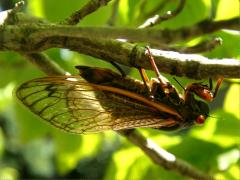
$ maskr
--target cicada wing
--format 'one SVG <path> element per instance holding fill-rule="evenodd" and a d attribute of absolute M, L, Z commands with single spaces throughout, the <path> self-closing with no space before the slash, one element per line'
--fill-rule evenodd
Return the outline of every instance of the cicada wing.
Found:
<path fill-rule="evenodd" d="M 117 130 L 141 127 L 152 127 L 156 128 L 168 126 L 175 123 L 162 118 L 157 112 L 157 111 L 141 103 L 112 93 L 99 90 L 84 80 L 78 77 L 78 78 L 71 76 L 57 76 L 55 77 L 48 77 L 31 80 L 23 84 L 17 89 L 16 94 L 19 100 L 33 112 L 49 123 L 58 128 L 68 132 L 80 134 L 97 132 L 107 130 Z"/>

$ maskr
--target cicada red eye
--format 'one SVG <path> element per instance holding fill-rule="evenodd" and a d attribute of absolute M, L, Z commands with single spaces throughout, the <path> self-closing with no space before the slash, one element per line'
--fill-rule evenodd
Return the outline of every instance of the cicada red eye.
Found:
<path fill-rule="evenodd" d="M 203 115 L 199 115 L 195 121 L 197 124 L 203 124 L 204 123 L 206 119 Z"/>

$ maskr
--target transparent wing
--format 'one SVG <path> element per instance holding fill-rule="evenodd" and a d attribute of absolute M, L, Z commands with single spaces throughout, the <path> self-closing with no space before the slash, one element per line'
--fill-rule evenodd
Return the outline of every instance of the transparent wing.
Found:
<path fill-rule="evenodd" d="M 160 128 L 174 125 L 175 121 L 164 119 L 160 113 L 154 109 L 145 105 L 142 103 L 130 98 L 109 92 L 99 90 L 79 77 L 77 78 L 73 76 L 57 76 L 55 77 L 48 77 L 31 80 L 21 85 L 16 92 L 18 99 L 33 112 L 49 123 L 58 128 L 68 132 L 80 134 L 97 132 L 111 129 L 114 130 L 126 129 L 140 127 L 147 127 Z"/>

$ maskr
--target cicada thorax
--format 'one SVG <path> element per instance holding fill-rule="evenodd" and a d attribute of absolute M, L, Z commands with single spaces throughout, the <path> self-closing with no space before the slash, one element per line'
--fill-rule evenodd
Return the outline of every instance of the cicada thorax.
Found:
<path fill-rule="evenodd" d="M 161 102 L 169 106 L 174 109 L 183 117 L 175 126 L 171 127 L 163 127 L 160 129 L 165 130 L 174 130 L 183 127 L 188 127 L 192 125 L 194 120 L 191 117 L 191 112 L 189 112 L 189 109 L 188 104 L 186 104 L 184 100 L 179 94 L 175 88 L 174 86 L 173 86 L 167 81 L 164 87 L 160 85 L 158 79 L 154 78 L 150 80 L 152 82 L 151 86 L 153 97 L 154 95 L 153 100 L 156 102 Z M 178 119 L 174 119 L 177 121 L 178 121 Z"/>

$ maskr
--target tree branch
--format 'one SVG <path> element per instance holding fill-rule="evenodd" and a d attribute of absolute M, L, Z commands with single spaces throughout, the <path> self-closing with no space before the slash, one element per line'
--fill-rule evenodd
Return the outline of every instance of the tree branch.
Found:
<path fill-rule="evenodd" d="M 176 16 L 183 10 L 186 0 L 178 0 L 180 1 L 176 9 L 172 11 L 168 11 L 166 14 L 159 16 L 161 15 L 156 15 L 146 20 L 143 24 L 138 27 L 141 28 L 151 27 L 157 24 L 159 24 L 164 21 L 168 20 Z"/>
<path fill-rule="evenodd" d="M 27 25 L 23 25 L 19 28 L 25 29 L 29 29 L 33 31 L 31 35 L 33 39 L 35 35 L 35 37 L 48 38 L 54 36 L 80 37 L 86 37 L 98 39 L 118 39 L 120 38 L 125 39 L 131 42 L 146 42 L 156 44 L 166 44 L 184 41 L 203 35 L 207 34 L 223 29 L 240 30 L 239 22 L 239 18 L 234 18 L 232 19 L 219 21 L 215 22 L 203 21 L 194 26 L 187 28 L 183 28 L 176 30 L 167 30 L 169 29 L 162 30 L 149 28 L 143 29 L 127 28 L 105 27 L 77 27 L 58 25 L 41 25 L 35 26 Z M 11 29 L 16 29 L 16 26 Z"/>
<path fill-rule="evenodd" d="M 62 24 L 74 25 L 78 24 L 80 20 L 81 20 L 86 16 L 94 12 L 101 7 L 106 5 L 112 0 L 92 0 L 90 1 L 83 7 L 79 10 L 73 13 L 70 17 L 66 18 L 63 22 L 59 22 Z"/>
<path fill-rule="evenodd" d="M 186 47 L 172 48 L 171 51 L 176 51 L 182 53 L 200 53 L 207 52 L 212 50 L 216 47 L 220 45 L 222 45 L 222 39 L 218 37 L 217 37 L 210 39 L 201 41 L 201 42 L 195 45 L 190 47 Z"/>
<path fill-rule="evenodd" d="M 21 27 L 15 27 L 4 26 L 0 27 L 6 31 L 10 28 L 13 32 L 22 29 L 22 31 L 28 32 L 32 31 L 30 35 L 34 38 L 34 36 L 42 38 L 46 38 L 54 36 L 82 37 L 86 37 L 90 38 L 93 37 L 96 39 L 116 39 L 121 38 L 126 39 L 131 42 L 145 42 L 158 45 L 165 44 L 173 43 L 187 40 L 223 29 L 227 29 L 236 30 L 240 31 L 239 18 L 237 17 L 231 19 L 218 21 L 214 21 L 204 20 L 190 27 L 186 27 L 175 30 L 164 29 L 164 30 L 148 28 L 143 29 L 131 28 L 102 27 L 81 27 L 58 25 L 50 24 L 38 18 L 34 17 L 21 13 L 15 13 L 14 17 L 10 17 L 5 20 L 9 22 L 9 18 L 15 21 L 18 21 L 13 24 L 17 24 Z M 2 14 L 0 12 L 0 17 Z"/>
<path fill-rule="evenodd" d="M 50 76 L 59 75 L 64 75 L 66 74 L 64 70 L 57 64 L 45 54 L 43 53 L 32 53 L 26 54 L 28 53 L 22 53 L 22 55 L 28 59 L 31 63 L 35 65 L 42 71 L 46 74 Z"/>
<path fill-rule="evenodd" d="M 82 38 L 89 36 L 85 35 L 91 31 L 91 28 L 84 28 L 64 26 L 58 26 L 54 25 L 51 27 L 45 25 L 35 26 L 29 29 L 28 25 L 6 26 L 0 28 L 0 50 L 12 50 L 20 52 L 30 53 L 43 51 L 43 50 L 55 47 L 66 48 L 88 55 L 108 61 L 114 61 L 132 67 L 143 67 L 146 69 L 151 69 L 151 66 L 149 62 L 148 57 L 145 53 L 145 48 L 137 46 L 131 43 L 116 41 L 118 40 L 90 39 L 95 36 L 93 35 L 88 38 Z M 182 54 L 172 51 L 152 50 L 153 55 L 160 71 L 179 76 L 185 76 L 194 79 L 202 79 L 211 77 L 216 78 L 220 76 L 228 78 L 240 78 L 240 61 L 232 59 L 209 59 L 203 56 L 187 54 Z"/>

